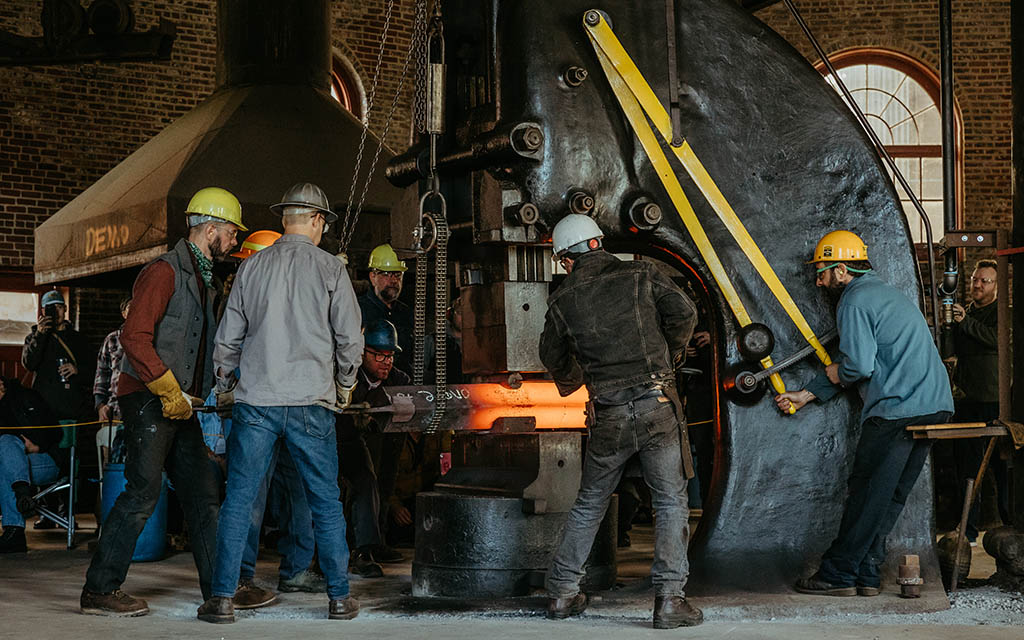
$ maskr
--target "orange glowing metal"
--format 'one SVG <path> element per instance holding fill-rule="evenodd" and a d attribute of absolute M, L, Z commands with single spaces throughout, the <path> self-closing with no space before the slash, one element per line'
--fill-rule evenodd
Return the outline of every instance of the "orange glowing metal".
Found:
<path fill-rule="evenodd" d="M 584 387 L 565 397 L 560 396 L 554 382 L 526 381 L 516 390 L 499 384 L 473 384 L 468 428 L 475 430 L 489 430 L 498 418 L 535 417 L 537 429 L 581 429 L 585 427 L 585 404 L 589 399 Z"/>

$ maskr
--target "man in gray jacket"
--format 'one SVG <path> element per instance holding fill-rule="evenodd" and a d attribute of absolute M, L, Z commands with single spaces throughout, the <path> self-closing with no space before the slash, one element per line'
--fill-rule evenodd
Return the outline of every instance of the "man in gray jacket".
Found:
<path fill-rule="evenodd" d="M 234 404 L 232 429 L 227 441 L 227 495 L 221 509 L 212 595 L 198 610 L 198 619 L 215 623 L 234 622 L 233 602 L 253 504 L 278 441 L 282 439 L 303 481 L 312 515 L 320 565 L 326 575 L 330 619 L 352 619 L 358 614 L 358 602 L 349 595 L 347 571 L 349 553 L 345 537 L 346 526 L 339 494 L 334 410 L 348 406 L 362 355 L 361 315 L 349 277 L 341 261 L 317 247 L 328 226 L 337 219 L 323 191 L 308 182 L 293 186 L 272 210 L 282 215 L 284 235 L 269 247 L 246 259 L 240 266 L 217 334 L 213 359 L 217 377 L 218 405 Z"/>

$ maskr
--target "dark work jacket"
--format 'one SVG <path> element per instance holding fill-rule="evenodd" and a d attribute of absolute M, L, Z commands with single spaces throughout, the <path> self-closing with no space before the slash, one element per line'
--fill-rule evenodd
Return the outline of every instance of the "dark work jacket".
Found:
<path fill-rule="evenodd" d="M 954 378 L 956 383 L 965 394 L 965 400 L 979 402 L 998 402 L 998 352 L 997 348 L 998 302 L 993 302 L 983 307 L 968 305 L 964 319 L 953 327 L 954 342 L 957 362 Z"/>
<path fill-rule="evenodd" d="M 56 424 L 57 419 L 40 394 L 34 390 L 23 387 L 16 379 L 4 379 L 6 391 L 0 402 L 0 427 L 5 427 L 0 431 L 0 435 L 25 436 L 40 448 L 40 453 L 50 454 L 62 471 L 66 471 L 69 457 L 66 450 L 59 448 L 63 433 L 61 428 L 45 429 L 7 429 L 6 427 L 24 427 Z"/>
<path fill-rule="evenodd" d="M 357 299 L 362 315 L 362 327 L 367 327 L 381 319 L 386 320 L 393 324 L 397 331 L 399 346 L 403 352 L 395 354 L 395 368 L 407 372 L 412 372 L 413 340 L 413 313 L 409 306 L 399 300 L 395 301 L 390 309 L 379 299 L 372 287 Z"/>
<path fill-rule="evenodd" d="M 217 324 L 215 315 L 217 291 L 221 289 L 221 283 L 215 279 L 205 292 L 200 292 L 197 271 L 192 254 L 185 239 L 180 239 L 172 251 L 156 259 L 169 263 L 175 272 L 174 290 L 163 315 L 153 331 L 153 344 L 157 354 L 166 367 L 172 371 L 182 390 L 204 399 L 213 386 L 214 378 L 212 359 Z M 122 359 L 122 371 L 140 380 L 130 362 L 133 354 L 129 352 L 128 344 L 123 341 L 126 357 Z"/>
<path fill-rule="evenodd" d="M 89 347 L 84 338 L 65 321 L 61 330 L 41 333 L 33 326 L 30 335 L 26 338 L 22 354 L 22 364 L 36 374 L 32 388 L 41 395 L 58 419 L 85 420 L 93 414 L 92 390 L 96 361 L 96 350 Z M 67 388 L 57 372 L 59 358 L 64 358 L 77 367 L 78 373 L 68 378 Z M 58 340 L 58 335 L 72 352 L 72 358 Z"/>
<path fill-rule="evenodd" d="M 371 407 L 382 407 L 390 404 L 390 399 L 385 390 L 386 387 L 410 385 L 411 381 L 408 375 L 396 367 L 393 367 L 387 379 L 375 387 L 370 388 L 369 381 L 364 369 L 360 367 L 357 373 L 357 379 L 356 386 L 353 392 L 351 404 L 356 405 L 366 403 Z M 379 425 L 372 414 L 363 415 L 353 414 L 338 414 L 336 422 L 338 433 L 339 441 L 352 439 L 358 436 L 362 431 L 380 431 Z"/>
<path fill-rule="evenodd" d="M 623 261 L 602 250 L 579 256 L 571 273 L 550 297 L 539 349 L 541 359 L 564 397 L 585 383 L 592 399 L 611 391 L 653 384 L 674 385 L 674 365 L 681 364 L 697 320 L 695 304 L 651 262 Z"/>

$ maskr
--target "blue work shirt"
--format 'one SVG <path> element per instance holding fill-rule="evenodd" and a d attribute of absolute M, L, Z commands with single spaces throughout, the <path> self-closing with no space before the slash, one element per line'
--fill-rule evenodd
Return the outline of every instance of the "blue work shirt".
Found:
<path fill-rule="evenodd" d="M 844 387 L 858 386 L 863 402 L 861 421 L 874 417 L 890 420 L 931 414 L 941 411 L 953 412 L 953 402 L 948 377 L 923 315 L 917 307 L 898 290 L 880 279 L 872 270 L 850 281 L 842 294 L 835 314 L 839 336 L 838 375 Z M 828 401 L 842 389 L 831 384 L 823 372 L 805 387 L 821 401 Z"/>

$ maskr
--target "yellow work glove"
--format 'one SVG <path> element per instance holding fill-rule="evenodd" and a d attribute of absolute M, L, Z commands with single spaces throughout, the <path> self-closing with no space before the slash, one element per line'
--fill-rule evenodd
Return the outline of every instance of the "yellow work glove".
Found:
<path fill-rule="evenodd" d="M 343 409 L 349 406 L 352 401 L 353 392 L 356 386 L 355 382 L 350 387 L 346 387 L 337 382 L 336 383 L 336 405 L 338 409 Z"/>
<path fill-rule="evenodd" d="M 168 369 L 165 373 L 153 381 L 146 383 L 147 388 L 160 398 L 163 416 L 171 419 L 184 420 L 193 416 L 192 401 L 185 395 L 171 370 Z"/>

